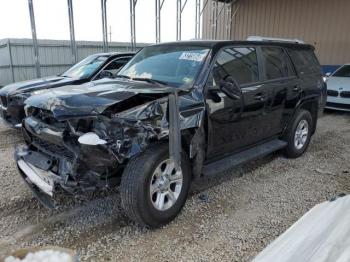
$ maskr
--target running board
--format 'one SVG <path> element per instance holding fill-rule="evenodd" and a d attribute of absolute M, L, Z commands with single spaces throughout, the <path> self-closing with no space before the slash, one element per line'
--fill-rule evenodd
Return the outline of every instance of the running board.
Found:
<path fill-rule="evenodd" d="M 284 148 L 287 146 L 287 142 L 277 139 L 270 141 L 260 145 L 244 151 L 229 156 L 211 163 L 204 165 L 202 172 L 204 176 L 209 176 L 217 174 L 234 167 L 245 163 L 255 159 L 263 157 L 272 153 L 276 151 Z"/>

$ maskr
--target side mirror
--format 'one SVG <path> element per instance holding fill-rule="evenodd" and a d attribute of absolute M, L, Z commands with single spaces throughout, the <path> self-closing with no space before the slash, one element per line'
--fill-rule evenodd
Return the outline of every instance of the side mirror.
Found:
<path fill-rule="evenodd" d="M 330 77 L 332 73 L 328 72 L 326 73 L 326 77 Z"/>
<path fill-rule="evenodd" d="M 100 80 L 101 79 L 106 78 L 113 78 L 113 74 L 109 71 L 104 71 L 106 70 L 102 71 L 99 75 Z"/>
<path fill-rule="evenodd" d="M 229 77 L 228 77 L 220 83 L 220 90 L 232 99 L 236 100 L 240 100 L 242 96 L 242 93 L 240 88 L 238 84 L 233 78 Z"/>

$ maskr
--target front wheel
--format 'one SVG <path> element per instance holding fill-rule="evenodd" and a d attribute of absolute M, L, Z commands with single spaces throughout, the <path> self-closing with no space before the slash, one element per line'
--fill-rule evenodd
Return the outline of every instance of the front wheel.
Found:
<path fill-rule="evenodd" d="M 313 129 L 313 124 L 312 117 L 309 111 L 303 110 L 299 110 L 293 120 L 292 124 L 285 138 L 288 143 L 287 147 L 285 151 L 286 156 L 292 158 L 296 158 L 302 155 L 306 150 L 310 142 L 312 129 Z"/>
<path fill-rule="evenodd" d="M 138 156 L 130 160 L 125 169 L 122 178 L 120 190 L 122 206 L 125 212 L 129 217 L 140 225 L 152 227 L 158 227 L 168 223 L 176 217 L 186 202 L 190 184 L 190 168 L 188 158 L 184 152 L 182 155 L 181 166 L 181 170 L 176 170 L 173 162 L 169 157 L 169 149 L 168 144 L 160 144 L 150 148 Z"/>

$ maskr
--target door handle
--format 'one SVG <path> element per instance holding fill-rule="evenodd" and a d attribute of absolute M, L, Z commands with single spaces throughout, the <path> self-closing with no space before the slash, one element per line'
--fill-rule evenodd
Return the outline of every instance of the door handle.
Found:
<path fill-rule="evenodd" d="M 255 101 L 256 100 L 261 101 L 265 101 L 266 97 L 265 94 L 261 93 L 260 93 L 254 96 Z"/>

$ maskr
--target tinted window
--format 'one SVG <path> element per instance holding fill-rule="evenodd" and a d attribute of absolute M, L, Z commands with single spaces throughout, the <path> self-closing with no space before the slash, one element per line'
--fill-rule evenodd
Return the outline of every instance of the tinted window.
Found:
<path fill-rule="evenodd" d="M 350 77 L 350 65 L 345 65 L 347 66 L 343 66 L 336 71 L 332 76 L 335 77 Z"/>
<path fill-rule="evenodd" d="M 118 72 L 120 68 L 126 64 L 129 60 L 129 58 L 120 58 L 118 59 L 117 59 L 111 62 L 104 70 L 104 71 L 108 71 L 110 72 L 114 75 Z"/>
<path fill-rule="evenodd" d="M 245 48 L 229 48 L 222 50 L 218 56 L 215 64 L 213 70 L 213 77 L 216 82 L 223 80 L 230 76 L 236 80 L 240 84 L 245 84 L 255 82 L 259 80 L 259 75 L 257 57 L 255 48 Z"/>
<path fill-rule="evenodd" d="M 299 74 L 302 74 L 307 73 L 305 74 L 321 73 L 321 68 L 319 63 L 315 55 L 312 50 L 291 49 L 288 50 L 288 51 L 291 58 Z"/>
<path fill-rule="evenodd" d="M 266 75 L 267 80 L 281 78 L 295 75 L 291 66 L 288 55 L 286 53 L 282 48 L 270 47 L 262 47 L 262 52 Z"/>

